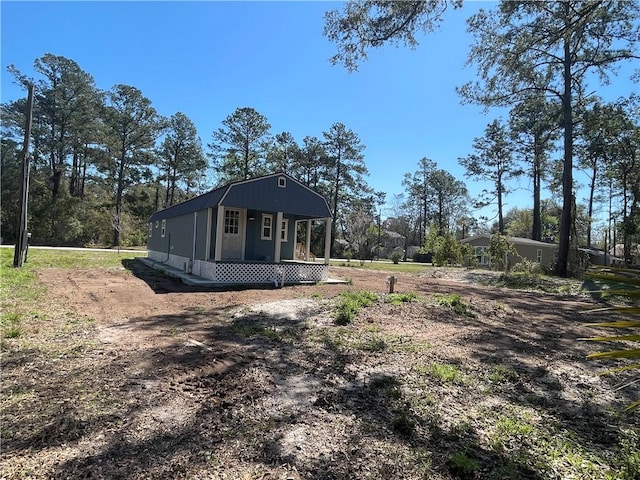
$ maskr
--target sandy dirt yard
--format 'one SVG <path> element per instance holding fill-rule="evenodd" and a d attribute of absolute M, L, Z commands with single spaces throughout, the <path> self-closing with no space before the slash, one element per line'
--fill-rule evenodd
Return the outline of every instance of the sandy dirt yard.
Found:
<path fill-rule="evenodd" d="M 622 407 L 639 393 L 637 388 L 613 391 L 619 378 L 596 376 L 603 367 L 584 358 L 599 345 L 576 340 L 600 332 L 580 325 L 589 319 L 580 312 L 602 306 L 585 294 L 548 294 L 495 287 L 497 273 L 434 268 L 421 275 L 398 274 L 397 291 L 415 296 L 385 296 L 387 273 L 350 267 L 331 267 L 331 277 L 351 279 L 351 284 L 217 291 L 188 287 L 133 260 L 120 269 L 45 269 L 38 278 L 46 286 L 47 318 L 33 321 L 21 338 L 2 340 L 2 479 L 36 478 L 139 479 L 189 478 L 194 479 L 495 479 L 636 478 L 640 471 L 638 414 L 621 414 Z M 364 290 L 378 294 L 378 300 L 361 310 L 351 323 L 336 326 L 335 310 L 343 292 Z"/>

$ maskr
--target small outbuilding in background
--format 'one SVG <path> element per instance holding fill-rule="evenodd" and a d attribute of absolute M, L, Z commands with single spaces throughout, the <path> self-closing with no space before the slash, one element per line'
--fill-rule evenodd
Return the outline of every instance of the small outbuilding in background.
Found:
<path fill-rule="evenodd" d="M 517 255 L 510 256 L 505 260 L 505 264 L 512 266 L 525 259 L 538 263 L 547 268 L 551 268 L 554 264 L 558 246 L 555 244 L 542 242 L 525 238 L 515 237 L 507 237 L 515 248 Z M 481 234 L 460 240 L 461 243 L 467 243 L 473 246 L 473 255 L 478 266 L 484 266 L 488 267 L 491 263 L 489 251 L 491 236 L 487 234 Z"/>

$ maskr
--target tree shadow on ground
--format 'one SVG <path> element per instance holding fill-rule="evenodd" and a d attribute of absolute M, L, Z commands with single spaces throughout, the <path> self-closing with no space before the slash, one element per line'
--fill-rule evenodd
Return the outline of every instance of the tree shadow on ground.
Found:
<path fill-rule="evenodd" d="M 398 366 L 387 366 L 387 352 L 369 352 L 344 344 L 323 303 L 291 315 L 257 309 L 213 309 L 135 318 L 112 326 L 123 335 L 157 335 L 159 340 L 120 352 L 118 345 L 100 346 L 101 353 L 86 351 L 93 361 L 64 360 L 64 368 L 45 371 L 49 361 L 43 357 L 38 373 L 40 380 L 49 382 L 47 390 L 35 389 L 33 395 L 44 393 L 50 398 L 67 398 L 68 415 L 78 423 L 68 431 L 55 421 L 56 410 L 42 411 L 42 427 L 17 439 L 5 438 L 3 452 L 19 456 L 28 448 L 64 447 L 75 449 L 55 462 L 45 476 L 52 478 L 233 478 L 270 476 L 321 479 L 374 478 L 522 478 L 536 480 L 544 477 L 530 468 L 528 451 L 491 449 L 472 424 L 454 422 L 440 409 L 455 388 L 440 384 L 443 397 L 416 405 L 408 389 L 417 387 L 407 381 L 408 357 L 397 354 Z M 574 355 L 552 356 L 566 346 L 558 333 L 549 333 L 551 322 L 540 322 L 541 331 L 518 336 L 517 324 L 509 323 L 488 330 L 479 318 L 439 315 L 439 321 L 478 327 L 475 334 L 465 340 L 473 347 L 473 358 L 482 363 L 511 364 L 521 378 L 511 387 L 495 387 L 492 396 L 528 407 L 554 393 L 557 383 L 536 382 L 541 373 L 523 357 L 536 352 L 549 361 L 565 361 Z M 573 413 L 581 408 L 579 402 L 567 400 L 568 406 L 557 411 L 557 402 L 541 405 L 551 417 L 558 418 L 582 446 L 594 447 L 618 439 L 616 430 L 603 428 L 604 415 L 598 410 L 590 436 Z M 83 396 L 89 392 L 99 393 L 88 411 Z M 533 308 L 532 298 L 523 297 L 514 308 Z M 18 417 L 11 426 L 17 430 L 26 426 L 26 417 Z M 542 303 L 545 309 L 570 317 L 550 302 Z M 459 389 L 477 399 L 482 393 Z M 609 432 L 606 442 L 593 437 Z M 429 382 L 419 387 L 426 394 L 430 389 Z M 84 383 L 85 391 L 72 389 Z"/>
<path fill-rule="evenodd" d="M 265 285 L 255 285 L 257 286 L 248 285 L 201 286 L 184 284 L 180 279 L 172 277 L 164 272 L 153 268 L 145 264 L 137 258 L 132 259 L 122 259 L 122 266 L 129 271 L 135 276 L 145 282 L 156 294 L 175 293 L 186 293 L 213 292 L 253 290 L 264 289 Z"/>
<path fill-rule="evenodd" d="M 476 327 L 462 340 L 469 357 L 488 369 L 489 376 L 494 370 L 498 377 L 503 372 L 514 376 L 507 381 L 497 380 L 490 393 L 515 405 L 531 408 L 542 413 L 549 421 L 556 422 L 586 451 L 597 457 L 606 449 L 618 446 L 622 438 L 620 426 L 626 422 L 620 418 L 623 407 L 639 397 L 638 387 L 611 393 L 623 377 L 597 377 L 598 366 L 585 358 L 594 346 L 578 340 L 593 335 L 593 331 L 581 323 L 579 313 L 595 307 L 591 302 L 564 303 L 561 298 L 535 293 L 523 292 L 516 298 L 509 298 L 509 309 L 526 313 L 525 320 L 534 323 L 538 328 L 521 328 L 522 315 L 513 315 L 498 308 L 496 314 L 502 315 L 501 321 L 488 323 L 481 316 L 473 315 L 439 315 L 439 322 Z M 503 302 L 499 291 L 488 291 L 484 296 L 484 301 Z M 629 425 L 637 425 L 637 417 L 630 416 Z M 570 392 L 567 388 L 568 379 L 576 384 Z M 599 398 L 605 392 L 610 392 L 607 398 Z"/>
<path fill-rule="evenodd" d="M 239 471 L 225 471 L 225 460 L 233 456 L 237 464 L 256 471 L 287 472 L 293 478 L 336 479 L 359 478 L 413 478 L 435 472 L 442 478 L 479 478 L 484 471 L 504 471 L 522 478 L 539 479 L 525 464 L 506 453 L 489 451 L 472 430 L 460 431 L 442 426 L 435 417 L 416 413 L 403 392 L 403 380 L 398 374 L 382 372 L 374 363 L 363 377 L 356 367 L 363 362 L 362 353 L 352 351 L 322 336 L 310 340 L 316 329 L 309 327 L 306 314 L 295 318 L 258 311 L 236 315 L 229 312 L 208 311 L 198 313 L 199 321 L 185 321 L 184 315 L 164 315 L 134 319 L 148 329 L 183 328 L 177 340 L 159 350 L 151 346 L 110 362 L 111 369 L 124 371 L 115 388 L 122 393 L 122 408 L 115 417 L 96 418 L 94 428 L 84 430 L 81 437 L 67 440 L 80 445 L 99 433 L 105 435 L 105 441 L 56 466 L 51 478 L 67 478 L 90 473 L 93 478 L 184 478 L 206 474 L 241 475 Z M 179 420 L 157 420 L 171 413 Z M 170 411 L 173 403 L 184 411 Z M 335 329 L 330 323 L 321 328 Z M 417 468 L 415 462 L 425 462 Z"/>

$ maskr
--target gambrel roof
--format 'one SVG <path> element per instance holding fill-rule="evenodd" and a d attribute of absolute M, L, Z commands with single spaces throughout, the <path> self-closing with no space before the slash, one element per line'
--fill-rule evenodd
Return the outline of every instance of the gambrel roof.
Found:
<path fill-rule="evenodd" d="M 289 175 L 282 173 L 278 173 L 230 183 L 199 196 L 157 212 L 151 216 L 150 221 L 158 220 L 180 216 L 193 212 L 221 206 L 233 208 L 243 208 L 271 212 L 281 212 L 292 215 L 297 215 L 311 219 L 332 218 L 331 213 L 325 198 Z"/>

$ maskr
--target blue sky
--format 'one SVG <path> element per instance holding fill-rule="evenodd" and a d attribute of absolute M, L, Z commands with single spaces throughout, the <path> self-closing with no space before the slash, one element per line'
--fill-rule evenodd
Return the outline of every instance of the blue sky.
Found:
<path fill-rule="evenodd" d="M 368 182 L 374 189 L 387 192 L 387 200 L 402 192 L 402 174 L 415 171 L 419 159 L 426 156 L 461 180 L 465 180 L 471 193 L 478 193 L 483 185 L 466 179 L 457 159 L 472 153 L 472 142 L 500 112 L 483 113 L 479 107 L 461 104 L 454 88 L 473 78 L 474 67 L 464 67 L 471 38 L 466 32 L 465 19 L 482 7 L 493 8 L 495 2 L 467 2 L 462 10 L 450 10 L 441 29 L 422 38 L 416 50 L 391 46 L 372 51 L 357 73 L 348 73 L 342 66 L 332 66 L 328 60 L 336 48 L 322 35 L 324 11 L 340 7 L 338 2 L 19 2 L 1 1 L 1 99 L 3 103 L 27 95 L 5 70 L 12 63 L 25 74 L 33 74 L 33 61 L 46 53 L 65 56 L 93 75 L 99 88 L 108 89 L 118 83 L 134 85 L 148 97 L 160 114 L 168 116 L 181 110 L 195 122 L 204 145 L 211 141 L 211 133 L 238 107 L 251 106 L 268 118 L 273 134 L 289 130 L 299 143 L 305 135 L 321 136 L 335 122 L 342 122 L 360 136 L 369 173 Z M 507 206 L 530 207 L 528 181 L 522 181 L 521 190 L 507 198 Z M 611 98 L 630 93 L 634 87 L 626 78 L 614 79 L 609 91 Z"/>

